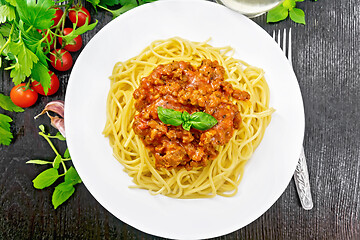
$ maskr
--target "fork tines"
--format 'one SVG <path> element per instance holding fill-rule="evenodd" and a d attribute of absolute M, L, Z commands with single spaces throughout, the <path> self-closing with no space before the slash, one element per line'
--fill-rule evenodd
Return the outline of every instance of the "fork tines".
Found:
<path fill-rule="evenodd" d="M 292 52 L 291 47 L 292 49 L 291 41 L 292 43 L 291 34 L 291 27 L 289 30 L 285 29 L 283 30 L 283 34 L 281 37 L 281 30 L 275 31 L 274 29 L 273 33 L 273 37 L 274 39 L 282 49 L 285 55 L 292 64 Z M 281 41 L 282 39 L 282 43 L 281 45 Z"/>

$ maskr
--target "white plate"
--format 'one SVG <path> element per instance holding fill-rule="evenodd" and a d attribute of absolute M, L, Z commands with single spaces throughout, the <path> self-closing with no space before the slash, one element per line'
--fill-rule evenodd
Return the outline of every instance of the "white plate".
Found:
<path fill-rule="evenodd" d="M 162 237 L 182 239 L 194 239 L 215 237 L 232 232 L 252 222 L 264 213 L 280 196 L 287 186 L 294 172 L 303 139 L 304 127 L 304 115 L 302 98 L 294 72 L 280 49 L 269 35 L 255 23 L 243 16 L 220 5 L 211 2 L 198 0 L 160 1 L 138 7 L 124 14 L 108 24 L 88 43 L 78 58 L 72 71 L 66 93 L 65 124 L 67 136 L 67 143 L 75 166 L 87 188 L 100 204 L 122 221 L 144 232 Z M 168 38 L 178 36 L 193 41 L 203 41 L 212 38 L 211 45 L 216 46 L 230 45 L 236 49 L 236 57 L 265 70 L 271 94 L 270 105 L 276 109 L 271 122 L 260 145 L 246 166 L 245 175 L 239 187 L 239 191 L 235 197 L 227 198 L 218 196 L 212 199 L 179 200 L 161 196 L 152 196 L 145 190 L 129 189 L 128 186 L 133 184 L 130 178 L 123 170 L 123 166 L 114 158 L 107 139 L 102 134 L 106 118 L 105 114 L 106 100 L 110 84 L 109 80 L 114 64 L 118 61 L 123 61 L 136 55 L 153 40 Z"/>

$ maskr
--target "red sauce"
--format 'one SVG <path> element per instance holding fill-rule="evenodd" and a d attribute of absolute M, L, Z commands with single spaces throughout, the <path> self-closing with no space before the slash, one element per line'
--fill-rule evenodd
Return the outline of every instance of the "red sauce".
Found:
<path fill-rule="evenodd" d="M 215 158 L 218 154 L 215 147 L 219 145 L 224 145 L 229 141 L 233 134 L 235 129 L 239 129 L 241 124 L 241 117 L 238 107 L 232 103 L 233 99 L 244 101 L 248 100 L 250 97 L 249 93 L 233 88 L 231 84 L 224 81 L 224 68 L 219 65 L 217 61 L 212 61 L 205 59 L 197 69 L 188 62 L 174 62 L 164 65 L 160 65 L 153 70 L 150 75 L 142 79 L 139 88 L 134 91 L 133 95 L 135 99 L 135 108 L 139 112 L 135 117 L 133 128 L 136 134 L 140 136 L 145 145 L 155 157 L 155 164 L 156 168 L 162 168 L 171 169 L 177 167 L 184 167 L 189 170 L 193 167 L 202 166 L 206 166 L 209 161 Z M 216 118 L 218 122 L 215 126 L 208 130 L 204 131 L 197 130 L 192 128 L 188 131 L 184 130 L 181 125 L 176 127 L 171 125 L 166 125 L 159 120 L 156 109 L 160 106 L 183 112 L 185 110 L 191 114 L 195 112 L 203 111 L 211 115 Z"/>

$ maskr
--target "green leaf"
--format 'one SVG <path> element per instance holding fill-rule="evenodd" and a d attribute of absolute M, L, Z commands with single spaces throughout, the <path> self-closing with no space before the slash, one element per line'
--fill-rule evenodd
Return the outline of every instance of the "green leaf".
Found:
<path fill-rule="evenodd" d="M 62 160 L 61 155 L 57 155 L 54 160 L 53 163 L 53 168 L 58 169 Z"/>
<path fill-rule="evenodd" d="M 195 112 L 190 116 L 190 120 L 189 121 L 191 124 L 193 128 L 200 130 L 207 130 L 211 128 L 216 125 L 218 121 L 211 115 L 207 113 L 203 112 Z"/>
<path fill-rule="evenodd" d="M 67 148 L 64 153 L 63 157 L 66 158 L 70 158 L 70 156 L 69 149 Z"/>
<path fill-rule="evenodd" d="M 15 19 L 16 15 L 15 16 L 15 11 L 14 7 L 7 5 L 4 5 L 0 6 L 0 23 L 5 23 L 7 21 L 11 21 Z"/>
<path fill-rule="evenodd" d="M 0 126 L 0 145 L 6 145 L 6 146 L 10 145 L 11 141 L 13 137 L 12 133 L 11 132 L 6 130 Z"/>
<path fill-rule="evenodd" d="M 39 125 L 39 129 L 40 129 L 42 133 L 45 133 L 45 129 L 44 125 Z"/>
<path fill-rule="evenodd" d="M 114 19 L 124 13 L 138 6 L 138 4 L 136 3 L 128 3 L 124 5 L 120 8 L 116 10 L 111 11 L 111 12 L 113 15 L 113 19 Z"/>
<path fill-rule="evenodd" d="M 57 186 L 56 186 L 52 196 L 52 203 L 55 209 L 60 205 L 63 203 L 74 193 L 75 189 L 72 185 L 65 182 L 64 182 L 62 183 L 61 183 Z"/>
<path fill-rule="evenodd" d="M 38 165 L 52 164 L 53 162 L 41 160 L 30 160 L 25 163 L 27 164 L 40 164 Z"/>
<path fill-rule="evenodd" d="M 187 111 L 183 111 L 182 114 L 182 118 L 183 122 L 186 122 L 190 120 L 190 115 Z"/>
<path fill-rule="evenodd" d="M 48 58 L 45 53 L 44 50 L 43 46 L 42 44 L 38 44 L 35 51 L 35 55 L 39 58 L 40 62 L 46 67 L 48 67 Z"/>
<path fill-rule="evenodd" d="M 12 26 L 10 23 L 6 23 L 1 25 L 0 26 L 0 34 L 4 37 L 9 37 L 11 29 L 11 25 Z"/>
<path fill-rule="evenodd" d="M 187 121 L 188 122 L 184 122 L 182 125 L 183 129 L 187 130 L 185 131 L 190 131 L 190 129 L 192 126 L 192 124 L 191 123 Z"/>
<path fill-rule="evenodd" d="M 282 4 L 284 8 L 288 9 L 289 10 L 290 10 L 296 6 L 296 4 L 295 0 L 285 0 Z"/>
<path fill-rule="evenodd" d="M 304 11 L 298 8 L 294 8 L 290 10 L 289 13 L 290 18 L 295 22 L 300 24 L 304 24 L 304 25 L 306 24 L 305 19 L 305 15 Z"/>
<path fill-rule="evenodd" d="M 153 2 L 158 1 L 156 0 L 139 0 L 140 5 Z"/>
<path fill-rule="evenodd" d="M 9 45 L 10 50 L 16 57 L 17 61 L 14 68 L 12 70 L 10 74 L 10 75 L 13 79 L 13 82 L 17 85 L 21 83 L 21 82 L 26 79 L 24 78 L 30 76 L 31 72 L 32 67 L 33 69 L 34 63 L 38 63 L 38 58 L 32 51 L 27 48 L 21 38 L 20 38 L 18 42 L 17 43 L 11 42 Z"/>
<path fill-rule="evenodd" d="M 44 90 L 44 93 L 47 94 L 49 87 L 50 89 L 51 79 L 48 67 L 43 64 L 43 63 L 39 61 L 33 65 L 33 68 L 31 74 L 31 78 L 32 78 L 39 82 L 42 86 Z"/>
<path fill-rule="evenodd" d="M 137 1 L 135 0 L 119 0 L 119 2 L 118 0 L 119 4 L 123 5 L 130 4 L 136 4 L 137 6 Z"/>
<path fill-rule="evenodd" d="M 4 109 L 5 110 L 15 112 L 23 112 L 24 110 L 23 108 L 19 107 L 12 102 L 11 98 L 0 93 L 0 107 Z"/>
<path fill-rule="evenodd" d="M 51 169 L 48 169 L 39 174 L 33 181 L 33 183 L 34 187 L 38 189 L 42 189 L 51 185 L 60 177 L 58 173 L 58 170 L 54 168 L 49 168 Z"/>
<path fill-rule="evenodd" d="M 120 4 L 121 0 L 100 0 L 99 3 L 100 1 L 99 5 L 106 6 L 113 6 L 119 4 Z"/>
<path fill-rule="evenodd" d="M 7 2 L 11 4 L 12 6 L 16 7 L 16 0 L 4 0 Z"/>
<path fill-rule="evenodd" d="M 178 126 L 182 124 L 183 122 L 182 117 L 182 113 L 178 111 L 176 111 L 172 109 L 166 109 L 162 107 L 158 107 L 157 110 L 159 119 L 165 124 L 169 124 L 174 126 Z"/>
<path fill-rule="evenodd" d="M 267 13 L 267 23 L 274 22 L 278 22 L 283 20 L 287 18 L 289 13 L 288 14 L 288 10 L 289 9 L 285 8 L 282 4 L 278 6 L 271 10 Z"/>
<path fill-rule="evenodd" d="M 8 55 L 9 51 L 9 49 L 8 45 L 6 46 L 7 41 L 0 33 L 0 49 L 1 49 L 5 46 L 5 47 L 2 52 L 1 54 L 0 52 L 0 58 L 1 56 L 2 55 L 6 55 L 4 56 Z M 1 68 L 1 63 L 0 66 Z"/>
<path fill-rule="evenodd" d="M 67 138 L 63 137 L 63 135 L 59 132 L 58 131 L 54 137 L 55 138 L 59 139 L 57 140 L 65 141 L 66 139 Z"/>
<path fill-rule="evenodd" d="M 55 9 L 50 9 L 51 6 L 55 5 L 54 1 L 50 0 L 16 0 L 17 6 L 18 4 L 17 10 L 19 14 L 20 19 L 25 23 L 37 29 L 47 29 L 52 26 L 54 22 L 52 19 L 56 11 Z"/>
<path fill-rule="evenodd" d="M 73 39 L 82 34 L 90 30 L 91 30 L 97 25 L 98 21 L 99 20 L 94 21 L 96 22 L 89 25 L 88 24 L 88 19 L 87 17 L 85 24 L 82 26 L 77 28 L 67 35 L 63 36 L 62 39 L 67 43 L 71 42 Z"/>
<path fill-rule="evenodd" d="M 82 181 L 75 168 L 71 166 L 67 172 L 66 171 L 65 178 L 65 183 L 66 183 L 74 185 L 82 182 Z"/>
<path fill-rule="evenodd" d="M 2 114 L 0 114 L 0 145 L 8 145 L 10 144 L 13 137 L 13 136 L 10 130 L 10 122 L 12 122 L 12 120 L 9 116 Z"/>
<path fill-rule="evenodd" d="M 85 0 L 88 2 L 92 4 L 95 9 L 98 4 L 99 6 L 100 0 Z"/>

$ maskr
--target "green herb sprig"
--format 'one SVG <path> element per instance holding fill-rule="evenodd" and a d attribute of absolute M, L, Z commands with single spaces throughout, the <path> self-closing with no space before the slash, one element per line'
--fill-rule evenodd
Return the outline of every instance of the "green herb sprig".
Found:
<path fill-rule="evenodd" d="M 285 20 L 289 15 L 291 20 L 297 23 L 302 24 L 306 24 L 304 11 L 302 9 L 296 8 L 296 2 L 302 2 L 305 0 L 285 0 L 283 3 L 271 10 L 267 13 L 267 22 L 270 23 L 278 22 L 284 20 Z M 318 0 L 313 0 L 316 1 Z"/>
<path fill-rule="evenodd" d="M 63 155 L 60 154 L 52 143 L 51 139 L 57 139 L 63 141 L 67 140 L 58 132 L 56 135 L 45 134 L 45 126 L 41 125 L 39 127 L 40 130 L 39 135 L 45 138 L 56 155 L 53 161 L 34 159 L 36 160 L 30 160 L 26 162 L 28 164 L 51 165 L 52 167 L 41 172 L 33 181 L 33 186 L 37 189 L 42 189 L 50 186 L 54 184 L 59 178 L 64 177 L 64 181 L 57 185 L 54 190 L 52 197 L 52 203 L 55 209 L 67 200 L 73 194 L 75 190 L 74 185 L 82 182 L 77 172 L 74 167 L 67 168 L 65 162 L 70 161 L 71 159 L 68 148 Z M 62 167 L 62 173 L 58 172 L 61 165 Z"/>
<path fill-rule="evenodd" d="M 49 57 L 46 55 L 50 53 L 50 45 L 54 43 L 56 49 L 56 38 L 62 38 L 67 42 L 69 42 L 79 35 L 89 30 L 91 30 L 96 26 L 97 22 L 90 24 L 87 22 L 82 26 L 76 29 L 76 24 L 73 24 L 74 31 L 70 34 L 64 36 L 63 32 L 66 19 L 66 15 L 73 4 L 74 0 L 70 0 L 67 4 L 61 6 L 65 9 L 60 20 L 57 25 L 53 26 L 54 22 L 55 7 L 58 7 L 53 0 L 0 0 L 0 67 L 2 56 L 9 65 L 5 70 L 10 70 L 10 75 L 15 85 L 25 82 L 27 78 L 31 78 L 39 82 L 43 87 L 46 94 L 51 83 L 48 63 Z M 48 38 L 51 39 L 50 43 Z"/>
<path fill-rule="evenodd" d="M 191 127 L 200 130 L 207 130 L 211 128 L 216 125 L 218 121 L 211 115 L 204 112 L 196 112 L 190 115 L 187 111 L 182 112 L 171 109 L 166 109 L 162 107 L 158 107 L 157 110 L 159 119 L 165 124 L 173 125 L 174 126 L 178 126 L 182 125 L 182 127 L 189 132 Z"/>
<path fill-rule="evenodd" d="M 12 118 L 4 114 L 0 114 L 0 145 L 10 145 L 12 138 L 13 140 L 13 135 L 10 129 L 10 123 L 12 122 Z M 0 93 L 0 107 L 4 109 L 5 110 L 13 112 L 22 112 L 25 110 L 24 109 L 15 105 L 11 100 L 9 96 L 6 96 Z"/>
<path fill-rule="evenodd" d="M 92 4 L 95 9 L 98 7 L 105 10 L 109 12 L 113 15 L 113 19 L 114 19 L 127 11 L 144 4 L 156 1 L 157 0 L 87 0 L 88 2 Z M 120 7 L 116 8 L 116 5 L 120 5 Z M 115 8 L 114 10 L 109 7 Z"/>

